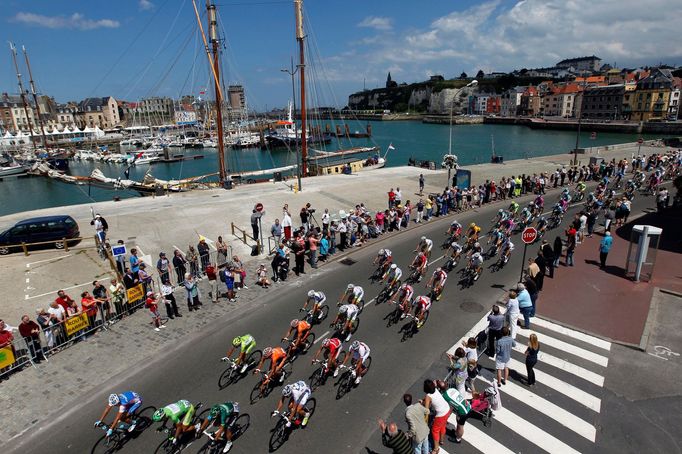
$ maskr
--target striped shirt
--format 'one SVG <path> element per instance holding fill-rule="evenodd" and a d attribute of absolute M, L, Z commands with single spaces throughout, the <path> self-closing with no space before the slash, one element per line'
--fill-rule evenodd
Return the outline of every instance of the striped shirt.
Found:
<path fill-rule="evenodd" d="M 387 431 L 383 433 L 382 440 L 383 444 L 387 447 L 392 449 L 394 454 L 412 454 L 413 452 L 410 440 L 407 436 L 402 430 L 398 430 L 397 434 L 391 435 Z"/>

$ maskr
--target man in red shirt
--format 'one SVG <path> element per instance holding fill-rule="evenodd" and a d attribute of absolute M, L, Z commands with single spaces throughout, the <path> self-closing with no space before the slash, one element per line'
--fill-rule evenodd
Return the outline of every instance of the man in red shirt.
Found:
<path fill-rule="evenodd" d="M 81 304 L 83 312 L 85 312 L 89 320 L 90 328 L 93 328 L 95 325 L 95 319 L 97 315 L 97 311 L 98 307 L 97 304 L 97 300 L 88 292 L 86 291 L 81 294 Z"/>
<path fill-rule="evenodd" d="M 74 302 L 74 301 L 71 297 L 66 294 L 64 290 L 59 290 L 57 294 L 58 295 L 56 299 L 55 300 L 64 310 L 66 313 L 68 306 L 69 308 L 70 303 Z"/>
<path fill-rule="evenodd" d="M 2 348 L 13 345 L 11 343 L 13 340 L 13 335 L 9 329 L 8 330 L 6 326 L 4 321 L 0 319 L 0 348 Z M 13 346 L 11 350 L 14 350 Z"/>
<path fill-rule="evenodd" d="M 390 209 L 394 206 L 395 200 L 396 195 L 392 187 L 388 193 L 388 208 Z"/>
<path fill-rule="evenodd" d="M 210 288 L 210 294 L 213 303 L 217 303 L 219 294 L 218 287 L 217 275 L 215 266 L 211 263 L 209 263 L 205 270 L 209 282 Z"/>

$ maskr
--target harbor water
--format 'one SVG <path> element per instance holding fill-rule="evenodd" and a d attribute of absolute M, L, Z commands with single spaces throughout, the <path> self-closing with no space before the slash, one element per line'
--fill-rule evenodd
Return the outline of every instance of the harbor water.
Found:
<path fill-rule="evenodd" d="M 452 153 L 458 156 L 460 165 L 490 162 L 492 139 L 496 154 L 508 160 L 567 153 L 575 147 L 576 133 L 568 131 L 533 130 L 524 126 L 479 124 L 454 126 L 452 134 Z M 373 137 L 367 139 L 335 140 L 325 147 L 327 151 L 354 146 L 379 146 L 383 155 L 391 143 L 395 149 L 388 152 L 388 167 L 406 165 L 409 159 L 435 161 L 438 166 L 448 150 L 449 130 L 448 125 L 426 124 L 414 121 L 389 121 L 384 122 L 372 122 Z M 125 198 L 140 196 L 136 192 L 124 190 L 105 190 L 85 185 L 78 186 L 51 180 L 45 177 L 33 177 L 27 178 L 7 177 L 0 181 L 0 215 L 42 208 L 111 200 L 115 197 Z M 169 163 L 136 166 L 130 167 L 130 179 L 140 181 L 149 170 L 154 177 L 165 180 L 185 178 L 217 172 L 217 153 L 215 149 L 171 149 L 171 155 L 193 156 L 202 158 Z M 226 164 L 231 173 L 292 165 L 296 163 L 296 152 L 284 150 L 271 151 L 254 149 L 227 150 Z M 97 167 L 108 177 L 123 178 L 127 164 L 113 164 L 95 161 L 71 161 L 69 173 L 73 175 L 88 175 Z M 580 146 L 584 148 L 636 141 L 639 136 L 630 134 L 600 133 L 593 138 L 590 129 L 585 127 L 580 138 Z M 351 132 L 365 130 L 365 123 L 350 124 Z M 658 136 L 643 136 L 648 140 Z"/>

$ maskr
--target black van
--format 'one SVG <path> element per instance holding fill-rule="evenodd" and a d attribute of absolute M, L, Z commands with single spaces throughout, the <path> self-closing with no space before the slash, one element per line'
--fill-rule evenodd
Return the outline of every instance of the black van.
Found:
<path fill-rule="evenodd" d="M 80 234 L 78 225 L 74 219 L 70 216 L 63 215 L 61 216 L 50 216 L 33 218 L 19 222 L 15 226 L 0 234 L 0 254 L 4 255 L 14 251 L 21 250 L 21 247 L 8 247 L 11 245 L 19 245 L 22 243 L 32 243 L 53 242 L 40 245 L 33 246 L 39 248 L 43 248 L 52 246 L 60 249 L 64 247 L 63 239 L 79 238 Z M 73 244 L 77 244 L 79 240 L 69 241 L 69 245 Z"/>

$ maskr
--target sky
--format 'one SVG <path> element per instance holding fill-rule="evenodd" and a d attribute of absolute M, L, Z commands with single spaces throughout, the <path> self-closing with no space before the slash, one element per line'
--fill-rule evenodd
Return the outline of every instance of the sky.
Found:
<path fill-rule="evenodd" d="M 679 19 L 682 15 L 681 0 L 370 0 L 303 0 L 308 46 L 308 70 L 312 104 L 344 106 L 351 92 L 384 86 L 388 71 L 397 82 L 417 82 L 437 73 L 452 79 L 464 71 L 473 76 L 480 68 L 486 72 L 550 66 L 562 59 L 594 54 L 616 67 L 659 64 L 682 65 L 682 48 L 679 44 Z M 17 45 L 23 74 L 22 45 L 28 50 L 38 91 L 55 97 L 58 102 L 108 95 L 131 102 L 143 97 L 196 95 L 210 87 L 210 75 L 191 0 L 0 0 L 0 37 Z M 293 0 L 216 0 L 225 46 L 223 61 L 225 84 L 244 84 L 251 109 L 261 110 L 284 106 L 291 97 L 291 77 L 282 71 L 297 52 L 294 31 Z M 0 92 L 17 92 L 17 81 L 8 46 L 0 61 Z M 205 0 L 196 0 L 205 26 Z"/>

